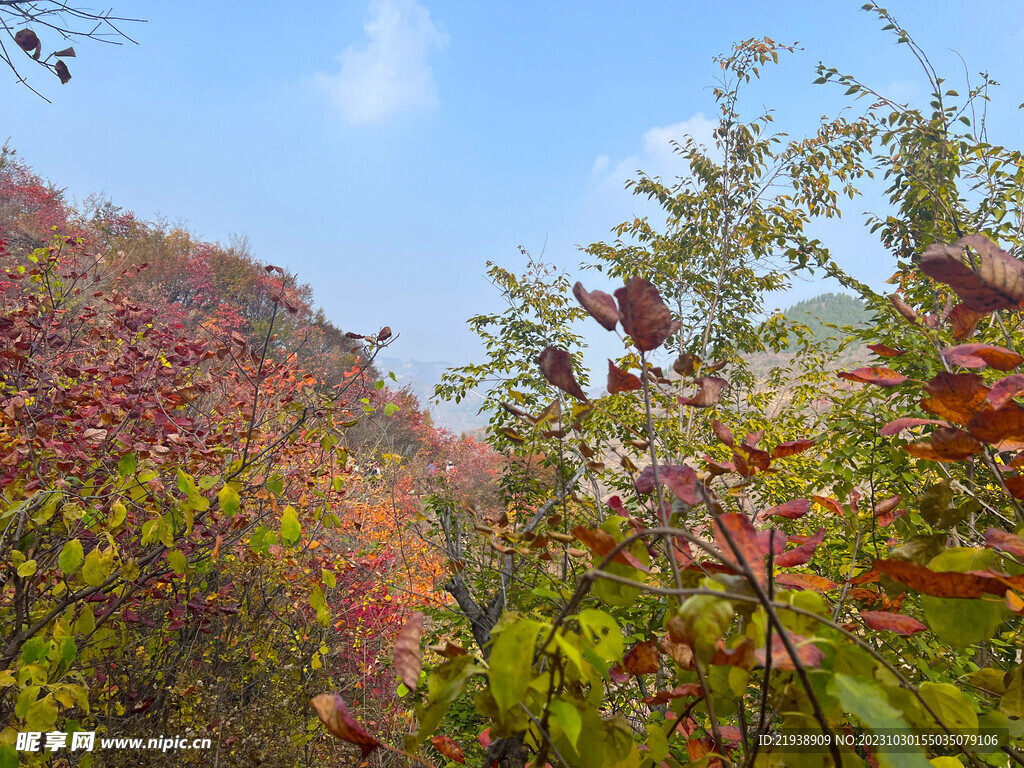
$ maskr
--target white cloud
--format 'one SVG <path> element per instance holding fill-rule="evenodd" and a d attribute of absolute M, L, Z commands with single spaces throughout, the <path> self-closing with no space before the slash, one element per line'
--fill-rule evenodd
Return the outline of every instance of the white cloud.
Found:
<path fill-rule="evenodd" d="M 595 158 L 591 171 L 591 175 L 598 175 L 608 168 L 610 158 L 606 155 L 602 154 Z"/>
<path fill-rule="evenodd" d="M 314 86 L 326 95 L 345 121 L 352 124 L 378 124 L 401 112 L 438 107 L 439 101 L 430 61 L 431 54 L 447 45 L 448 35 L 434 23 L 428 10 L 413 0 L 371 0 L 364 28 L 366 39 L 360 46 L 350 45 L 336 58 L 342 67 L 336 73 L 316 72 L 313 77 Z"/>

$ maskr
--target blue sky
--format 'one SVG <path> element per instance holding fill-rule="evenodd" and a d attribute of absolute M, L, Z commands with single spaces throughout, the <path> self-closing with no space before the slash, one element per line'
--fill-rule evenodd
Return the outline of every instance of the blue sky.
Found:
<path fill-rule="evenodd" d="M 810 85 L 819 59 L 900 98 L 921 101 L 927 94 L 914 60 L 855 2 L 557 2 L 473 3 L 450 0 L 360 0 L 287 4 L 263 2 L 150 2 L 122 0 L 114 11 L 149 20 L 130 29 L 139 46 L 80 44 L 67 87 L 33 75 L 52 106 L 0 74 L 0 131 L 35 169 L 78 198 L 100 191 L 143 216 L 180 220 L 206 239 L 226 241 L 233 232 L 246 234 L 259 258 L 288 267 L 313 285 L 317 300 L 338 325 L 363 332 L 389 323 L 401 336 L 392 353 L 404 359 L 470 361 L 481 354 L 464 321 L 472 314 L 500 310 L 495 292 L 483 277 L 487 259 L 517 270 L 524 264 L 519 245 L 575 272 L 582 256 L 576 246 L 607 238 L 612 226 L 648 209 L 621 188 L 636 169 L 671 174 L 675 167 L 667 141 L 687 130 L 707 137 L 714 106 L 709 87 L 718 72 L 711 58 L 742 38 L 766 36 L 803 46 L 746 93 L 748 115 L 765 105 L 775 108 L 779 128 L 802 135 L 843 104 L 841 91 Z M 893 2 L 888 5 L 957 88 L 964 55 L 972 72 L 986 70 L 1005 85 L 995 94 L 991 138 L 1014 145 L 1022 135 L 1024 6 L 1015 2 Z M 819 230 L 838 260 L 858 277 L 878 286 L 892 270 L 887 257 L 860 226 L 860 212 L 879 203 L 871 198 L 852 203 L 849 217 Z M 834 286 L 806 283 L 775 302 L 782 306 Z M 592 287 L 608 288 L 591 272 L 583 279 Z"/>

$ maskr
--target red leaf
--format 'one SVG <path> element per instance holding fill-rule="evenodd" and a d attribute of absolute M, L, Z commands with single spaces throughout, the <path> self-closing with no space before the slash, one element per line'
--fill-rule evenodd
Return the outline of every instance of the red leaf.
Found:
<path fill-rule="evenodd" d="M 701 408 L 711 407 L 720 402 L 724 389 L 729 386 L 728 380 L 718 377 L 704 377 L 696 381 L 700 388 L 693 397 L 679 397 L 677 401 L 681 404 Z"/>
<path fill-rule="evenodd" d="M 967 573 L 935 571 L 914 563 L 900 560 L 875 560 L 873 568 L 909 588 L 921 593 L 938 597 L 969 598 L 978 598 L 985 594 L 1004 596 L 1007 586 L 1020 588 L 1024 588 L 1024 576 L 1006 576 L 984 572 Z"/>
<path fill-rule="evenodd" d="M 1005 552 L 1019 558 L 1024 558 L 1024 539 L 1021 538 L 1011 533 L 994 528 L 988 528 L 985 532 L 985 541 L 987 547 Z"/>
<path fill-rule="evenodd" d="M 772 507 L 764 511 L 761 516 L 765 518 L 776 516 L 788 519 L 798 519 L 808 513 L 811 502 L 807 499 L 796 499 Z"/>
<path fill-rule="evenodd" d="M 619 368 L 610 360 L 608 360 L 608 373 L 607 390 L 610 394 L 641 389 L 643 385 L 640 378 Z"/>
<path fill-rule="evenodd" d="M 619 314 L 612 296 L 604 292 L 597 290 L 589 292 L 584 289 L 581 283 L 577 281 L 573 288 L 573 293 L 583 308 L 608 331 L 613 331 L 619 319 Z"/>
<path fill-rule="evenodd" d="M 660 484 L 670 489 L 680 500 L 693 507 L 704 501 L 699 489 L 700 482 L 694 470 L 686 465 L 663 465 L 658 467 L 658 477 Z M 635 486 L 638 493 L 647 494 L 654 491 L 654 474 L 651 466 L 646 466 L 636 478 Z"/>
<path fill-rule="evenodd" d="M 886 387 L 892 387 L 897 386 L 907 381 L 907 377 L 891 369 L 884 367 L 862 367 L 849 372 L 839 372 L 839 377 L 852 381 Z"/>
<path fill-rule="evenodd" d="M 787 637 L 795 649 L 797 658 L 803 667 L 818 668 L 824 658 L 824 653 L 813 644 L 800 635 L 787 631 Z M 772 635 L 772 665 L 773 669 L 793 670 L 797 667 L 778 633 Z M 766 647 L 761 647 L 754 652 L 759 665 L 764 666 L 766 661 Z"/>
<path fill-rule="evenodd" d="M 437 751 L 449 760 L 463 764 L 466 763 L 462 748 L 454 740 L 447 736 L 438 735 L 430 738 L 431 743 Z"/>
<path fill-rule="evenodd" d="M 785 442 L 778 445 L 772 450 L 771 457 L 773 459 L 783 458 L 798 454 L 803 452 L 815 445 L 815 440 L 802 439 L 800 440 Z"/>
<path fill-rule="evenodd" d="M 924 391 L 928 396 L 920 402 L 923 409 L 954 423 L 965 425 L 971 418 L 986 402 L 986 398 L 990 390 L 984 383 L 981 377 L 976 374 L 957 374 L 942 372 L 935 376 L 925 384 Z"/>
<path fill-rule="evenodd" d="M 729 559 L 746 563 L 761 584 L 767 584 L 767 573 L 764 561 L 764 550 L 757 531 L 747 516 L 741 513 L 724 513 L 715 518 L 715 541 L 718 548 Z M 733 546 L 728 543 L 730 538 Z"/>
<path fill-rule="evenodd" d="M 980 453 L 984 450 L 983 444 L 963 430 L 953 427 L 939 427 L 930 434 L 930 444 L 932 449 L 941 457 L 946 460 L 962 460 Z"/>
<path fill-rule="evenodd" d="M 929 419 L 905 417 L 901 417 L 890 422 L 883 426 L 879 431 L 879 435 L 884 436 L 893 436 L 911 427 L 923 425 L 932 424 L 948 426 L 947 422 L 933 419 Z"/>
<path fill-rule="evenodd" d="M 860 616 L 871 629 L 882 631 L 890 631 L 903 636 L 910 636 L 918 632 L 925 631 L 929 628 L 919 621 L 909 616 L 902 614 L 883 611 L 861 611 Z"/>
<path fill-rule="evenodd" d="M 953 288 L 967 309 L 977 312 L 987 313 L 1002 309 L 1018 309 L 1024 296 L 1024 264 L 996 246 L 991 240 L 982 235 L 967 235 L 951 245 L 935 242 L 927 248 L 920 261 L 920 268 L 925 274 Z"/>
<path fill-rule="evenodd" d="M 775 563 L 780 567 L 789 567 L 806 564 L 812 557 L 817 546 L 824 540 L 826 529 L 822 527 L 812 536 L 808 538 L 801 544 L 792 550 L 786 552 L 779 555 L 775 558 Z"/>
<path fill-rule="evenodd" d="M 415 691 L 417 687 L 422 664 L 421 643 L 424 616 L 422 612 L 416 611 L 410 616 L 395 640 L 393 662 L 402 682 L 410 691 Z"/>
<path fill-rule="evenodd" d="M 730 447 L 734 447 L 734 436 L 731 430 L 726 426 L 715 419 L 711 419 L 711 425 L 714 433 L 721 442 Z"/>
<path fill-rule="evenodd" d="M 656 645 L 650 641 L 643 641 L 634 645 L 625 655 L 620 666 L 632 676 L 657 672 L 661 668 L 660 655 Z"/>
<path fill-rule="evenodd" d="M 1024 374 L 1016 374 L 1006 377 L 995 383 L 987 396 L 987 400 L 992 407 L 997 410 L 1009 403 L 1012 398 L 1024 391 Z"/>
<path fill-rule="evenodd" d="M 602 529 L 588 529 L 582 526 L 578 526 L 572 529 L 573 536 L 587 547 L 597 558 L 603 558 L 614 549 L 617 543 L 612 535 Z M 612 561 L 621 564 L 630 566 L 648 573 L 650 569 L 624 548 L 616 554 Z"/>
<path fill-rule="evenodd" d="M 340 694 L 321 694 L 311 699 L 311 705 L 329 732 L 338 738 L 360 747 L 364 758 L 371 754 L 374 750 L 380 746 L 380 742 L 365 732 L 362 728 L 348 712 Z"/>
<path fill-rule="evenodd" d="M 980 321 L 986 317 L 987 313 L 979 313 L 968 309 L 962 304 L 957 304 L 950 313 L 949 319 L 954 339 L 958 341 L 962 341 L 968 338 L 972 335 Z"/>
<path fill-rule="evenodd" d="M 906 350 L 895 349 L 887 346 L 887 345 L 878 343 L 876 344 L 867 345 L 870 350 L 880 357 L 890 358 L 900 356 L 906 353 Z"/>
<path fill-rule="evenodd" d="M 650 283 L 638 277 L 634 277 L 629 279 L 624 287 L 616 290 L 615 295 L 619 305 L 619 316 L 624 330 L 633 340 L 638 349 L 642 351 L 650 351 L 658 348 L 674 333 L 681 327 L 681 323 L 672 320 L 670 311 L 661 298 L 656 288 Z"/>
<path fill-rule="evenodd" d="M 993 445 L 998 445 L 1006 441 L 1018 441 L 1024 439 L 1024 409 L 1012 401 L 997 410 L 987 406 L 973 414 L 967 424 L 967 430 L 974 438 Z"/>
<path fill-rule="evenodd" d="M 571 356 L 567 351 L 559 349 L 553 346 L 548 346 L 539 356 L 538 361 L 542 374 L 553 385 L 582 401 L 587 402 L 587 397 L 576 380 L 573 373 Z"/>
<path fill-rule="evenodd" d="M 988 344 L 973 343 L 946 349 L 941 352 L 942 357 L 951 364 L 970 369 L 978 369 L 989 367 L 1002 371 L 1010 371 L 1024 361 L 1024 357 L 1006 348 Z"/>

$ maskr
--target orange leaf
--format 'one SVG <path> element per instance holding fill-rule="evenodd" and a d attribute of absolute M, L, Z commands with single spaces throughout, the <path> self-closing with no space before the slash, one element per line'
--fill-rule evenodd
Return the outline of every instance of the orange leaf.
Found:
<path fill-rule="evenodd" d="M 924 391 L 929 396 L 920 401 L 923 409 L 940 417 L 958 424 L 965 425 L 978 409 L 982 407 L 990 390 L 984 383 L 981 377 L 975 374 L 957 374 L 941 372 L 924 385 Z"/>
<path fill-rule="evenodd" d="M 906 376 L 886 367 L 862 367 L 849 372 L 839 372 L 839 377 L 852 381 L 886 387 L 892 387 L 900 385 L 908 380 Z"/>
<path fill-rule="evenodd" d="M 614 549 L 617 543 L 610 533 L 600 529 L 588 529 L 582 526 L 578 526 L 571 530 L 573 535 L 581 542 L 598 558 L 604 558 Z M 630 566 L 646 572 L 650 571 L 644 564 L 624 548 L 613 557 L 612 562 Z"/>
<path fill-rule="evenodd" d="M 815 445 L 815 440 L 802 439 L 800 440 L 785 442 L 778 445 L 772 450 L 771 457 L 773 459 L 783 458 L 801 453 Z"/>
<path fill-rule="evenodd" d="M 887 346 L 887 345 L 878 343 L 876 344 L 867 345 L 870 350 L 880 357 L 890 358 L 900 356 L 906 353 L 906 350 L 895 349 Z"/>
<path fill-rule="evenodd" d="M 430 738 L 432 744 L 436 750 L 449 760 L 462 764 L 466 763 L 462 748 L 454 740 L 447 736 L 438 735 Z"/>
<path fill-rule="evenodd" d="M 311 705 L 329 732 L 338 738 L 358 746 L 364 758 L 368 756 L 380 746 L 380 742 L 365 732 L 362 728 L 348 712 L 342 699 L 339 694 L 321 694 L 310 700 Z"/>
<path fill-rule="evenodd" d="M 1003 347 L 987 344 L 974 343 L 957 346 L 942 351 L 940 355 L 952 365 L 973 369 L 979 369 L 990 367 L 1002 371 L 1009 371 L 1024 362 L 1024 358 L 1012 351 Z"/>
<path fill-rule="evenodd" d="M 608 360 L 608 370 L 607 391 L 611 394 L 641 389 L 643 385 L 640 378 L 619 368 L 610 360 Z"/>
<path fill-rule="evenodd" d="M 930 437 L 931 446 L 937 454 L 947 460 L 962 460 L 982 452 L 984 448 L 983 444 L 964 431 L 953 427 L 940 427 L 933 431 Z"/>

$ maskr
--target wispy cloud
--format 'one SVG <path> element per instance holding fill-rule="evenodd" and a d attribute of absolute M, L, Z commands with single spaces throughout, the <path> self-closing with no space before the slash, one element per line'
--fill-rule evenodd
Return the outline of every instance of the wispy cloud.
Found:
<path fill-rule="evenodd" d="M 438 107 L 439 99 L 431 65 L 431 56 L 447 44 L 449 35 L 434 23 L 428 10 L 413 0 L 371 0 L 364 28 L 366 39 L 361 44 L 348 46 L 337 58 L 341 70 L 336 72 L 316 72 L 313 77 L 314 86 L 327 96 L 343 120 L 351 124 L 381 124 L 398 113 Z"/>

